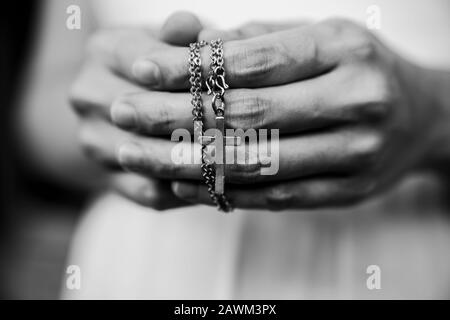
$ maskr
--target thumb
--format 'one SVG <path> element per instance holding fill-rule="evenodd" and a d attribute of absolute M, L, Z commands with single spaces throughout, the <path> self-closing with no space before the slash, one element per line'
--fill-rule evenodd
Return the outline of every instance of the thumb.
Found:
<path fill-rule="evenodd" d="M 203 27 L 199 19 L 193 14 L 189 12 L 183 11 L 178 11 L 169 16 L 160 31 L 160 35 L 159 36 L 161 40 L 172 45 L 185 46 L 189 45 L 189 43 L 196 41 L 199 34 Z"/>

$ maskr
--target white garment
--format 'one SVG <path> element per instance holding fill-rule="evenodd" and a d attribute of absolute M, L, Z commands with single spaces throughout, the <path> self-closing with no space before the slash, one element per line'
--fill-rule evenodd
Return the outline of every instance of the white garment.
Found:
<path fill-rule="evenodd" d="M 202 206 L 182 208 L 163 213 L 140 207 L 116 195 L 105 194 L 94 201 L 79 227 L 68 263 L 79 265 L 82 271 L 82 290 L 64 293 L 67 298 L 211 298 L 422 298 L 447 297 L 450 293 L 450 222 L 445 216 L 443 189 L 438 181 L 429 177 L 414 177 L 405 181 L 387 194 L 355 208 L 337 210 L 272 213 L 261 211 L 237 211 L 228 215 L 217 213 L 214 208 Z M 159 1 L 133 0 L 121 1 L 99 0 L 94 3 L 101 25 L 108 26 L 122 24 L 161 24 L 172 11 L 184 9 L 196 13 L 221 28 L 234 27 L 250 20 L 320 19 L 332 16 L 350 17 L 364 24 L 367 16 L 366 9 L 374 1 L 303 1 L 293 0 L 259 1 L 228 0 L 222 2 L 169 0 Z M 380 33 L 395 48 L 415 61 L 428 66 L 450 66 L 449 44 L 450 34 L 450 7 L 448 1 L 392 1 L 384 0 L 375 2 L 381 8 L 382 28 Z M 366 267 L 373 264 L 380 265 L 382 272 L 382 290 L 369 291 L 366 287 Z"/>

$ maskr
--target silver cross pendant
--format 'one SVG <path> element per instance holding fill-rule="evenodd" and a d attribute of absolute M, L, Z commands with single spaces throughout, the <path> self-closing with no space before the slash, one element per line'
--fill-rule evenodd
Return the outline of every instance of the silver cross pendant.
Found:
<path fill-rule="evenodd" d="M 214 143 L 215 185 L 215 193 L 219 195 L 224 194 L 226 157 L 225 148 L 227 146 L 236 146 L 241 144 L 240 137 L 232 136 L 226 136 L 225 129 L 224 106 L 223 97 L 218 95 L 213 97 L 212 104 L 216 115 L 215 119 L 216 123 L 215 133 L 214 136 L 205 135 L 201 136 L 201 144 L 207 146 Z"/>

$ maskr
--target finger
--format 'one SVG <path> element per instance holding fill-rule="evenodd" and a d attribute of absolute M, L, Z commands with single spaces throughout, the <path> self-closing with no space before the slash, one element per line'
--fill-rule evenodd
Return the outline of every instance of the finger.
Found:
<path fill-rule="evenodd" d="M 339 174 L 353 174 L 372 167 L 379 156 L 383 141 L 382 137 L 376 133 L 369 130 L 349 127 L 317 133 L 313 133 L 300 136 L 291 136 L 278 140 L 274 137 L 265 144 L 257 143 L 257 131 L 246 135 L 250 142 L 236 147 L 227 146 L 226 151 L 227 159 L 226 172 L 227 181 L 234 183 L 248 183 L 263 182 L 295 178 L 326 173 Z M 125 168 L 130 171 L 140 173 L 154 177 L 168 179 L 202 179 L 200 164 L 200 144 L 191 144 L 191 137 L 181 142 L 169 141 L 165 139 L 153 137 L 144 137 L 119 129 L 100 119 L 92 118 L 82 122 L 80 138 L 83 148 L 89 156 L 98 162 L 113 169 Z M 247 139 L 244 134 L 241 139 Z"/>
<path fill-rule="evenodd" d="M 364 184 L 353 178 L 313 177 L 307 179 L 288 181 L 280 183 L 275 183 L 263 186 L 257 186 L 247 187 L 239 185 L 231 185 L 227 186 L 226 194 L 230 202 L 235 208 L 250 209 L 282 210 L 291 209 L 308 209 L 347 206 L 360 202 L 372 192 L 371 188 L 369 184 Z M 172 183 L 172 189 L 175 195 L 184 200 L 194 203 L 199 203 L 209 205 L 214 205 L 204 184 L 200 183 L 184 181 L 177 181 Z"/>
<path fill-rule="evenodd" d="M 249 136 L 252 142 L 235 147 L 230 146 L 226 148 L 227 159 L 226 170 L 226 178 L 228 182 L 246 184 L 290 179 L 320 174 L 355 174 L 372 167 L 377 159 L 382 142 L 376 133 L 353 129 L 341 130 L 285 138 L 278 140 L 274 137 L 266 144 L 257 144 L 253 142 L 257 137 L 255 132 L 253 137 Z M 201 180 L 200 154 L 200 145 L 184 141 L 179 143 L 157 138 L 144 138 L 137 136 L 132 136 L 117 148 L 117 160 L 121 166 L 128 170 L 160 178 L 171 179 Z M 113 151 L 105 151 L 104 154 L 111 154 Z"/>
<path fill-rule="evenodd" d="M 141 172 L 148 176 L 164 178 L 169 178 L 172 176 L 177 176 L 176 172 L 180 171 L 181 176 L 200 179 L 201 175 L 200 165 L 190 163 L 178 165 L 173 161 L 172 154 L 172 150 L 177 144 L 166 139 L 156 138 L 144 137 L 122 130 L 99 118 L 86 118 L 80 125 L 79 134 L 79 138 L 82 149 L 88 157 L 105 167 L 111 170 L 120 171 L 124 169 L 134 172 Z M 200 146 L 196 144 L 193 146 L 192 155 L 200 155 Z M 190 143 L 185 146 L 181 146 L 188 152 L 192 145 Z"/>
<path fill-rule="evenodd" d="M 342 56 L 342 52 L 347 45 L 349 37 L 341 37 L 341 29 L 328 24 L 317 24 L 268 34 L 248 39 L 225 42 L 224 47 L 224 65 L 227 72 L 227 82 L 233 87 L 259 87 L 277 85 L 304 79 L 322 74 L 336 67 Z M 167 90 L 188 88 L 188 69 L 186 65 L 188 57 L 187 48 L 171 48 L 161 51 L 153 51 L 145 59 L 152 62 L 158 66 L 161 76 L 154 84 L 155 88 Z M 209 48 L 202 48 L 202 71 L 205 76 L 209 69 L 209 58 L 210 52 Z M 139 75 L 146 75 L 144 70 Z"/>
<path fill-rule="evenodd" d="M 153 51 L 164 50 L 171 46 L 162 42 L 152 31 L 141 28 L 128 28 L 126 29 L 114 29 L 102 30 L 93 35 L 89 41 L 87 48 L 91 58 L 106 66 L 112 71 L 128 79 L 133 80 L 139 79 L 145 84 L 149 80 L 159 79 L 159 69 L 152 61 L 140 60 L 138 67 L 133 66 L 139 58 Z M 147 78 L 135 73 L 145 71 Z"/>
<path fill-rule="evenodd" d="M 152 52 L 157 52 L 157 55 L 164 55 L 164 51 L 169 50 L 176 47 L 171 46 L 159 39 L 150 31 L 142 28 L 129 28 L 127 29 L 103 30 L 92 37 L 88 45 L 88 51 L 94 57 L 116 73 L 128 79 L 136 81 L 141 84 L 151 86 L 160 81 L 162 70 L 152 61 L 144 58 Z M 187 45 L 189 40 L 196 39 L 201 28 L 201 26 L 197 18 L 191 14 L 185 13 L 177 13 L 170 17 L 160 33 L 161 39 L 167 40 L 171 43 Z"/>
<path fill-rule="evenodd" d="M 368 100 L 368 94 L 359 89 L 363 84 L 364 75 L 360 69 L 358 73 L 342 68 L 325 76 L 274 87 L 250 89 L 230 89 L 225 94 L 226 114 L 225 120 L 227 128 L 254 129 L 279 129 L 281 134 L 286 134 L 320 129 L 331 126 L 342 125 L 362 120 L 363 114 L 376 116 L 376 110 L 382 111 L 373 100 L 371 105 Z M 192 109 L 190 105 L 191 96 L 187 93 L 151 92 L 144 92 L 124 96 L 114 102 L 111 110 L 115 124 L 125 129 L 134 130 L 151 135 L 168 135 L 178 128 L 185 128 L 192 133 L 193 129 L 192 117 Z M 203 99 L 205 107 L 204 111 L 206 128 L 215 127 L 215 115 L 210 105 L 210 97 L 205 95 Z M 129 119 L 135 119 L 131 125 Z M 369 113 L 370 108 L 375 111 Z M 122 118 L 116 115 L 124 115 Z"/>
<path fill-rule="evenodd" d="M 181 46 L 188 46 L 190 42 L 195 42 L 199 34 L 203 27 L 199 19 L 193 14 L 189 12 L 183 11 L 178 11 L 173 14 L 169 17 L 161 28 L 159 37 L 162 41 L 172 45 Z"/>
<path fill-rule="evenodd" d="M 175 196 L 168 181 L 163 181 L 137 175 L 132 173 L 121 172 L 113 174 L 110 181 L 112 188 L 130 200 L 143 206 L 150 207 L 156 210 L 164 210 L 189 205 L 189 203 Z"/>
<path fill-rule="evenodd" d="M 82 116 L 91 115 L 95 115 L 102 118 L 110 120 L 111 105 L 117 97 L 132 92 L 145 92 L 146 90 L 114 74 L 103 65 L 96 63 L 90 63 L 85 65 L 70 90 L 69 97 L 70 102 L 75 111 Z M 121 116 L 122 124 L 124 124 L 124 115 Z M 116 114 L 121 110 L 115 110 Z"/>
<path fill-rule="evenodd" d="M 198 40 L 210 41 L 214 39 L 220 38 L 225 41 L 246 39 L 262 35 L 279 31 L 293 28 L 303 26 L 310 24 L 309 22 L 303 21 L 293 21 L 291 22 L 279 23 L 257 22 L 253 22 L 245 24 L 237 28 L 229 30 L 224 30 L 214 29 L 208 28 L 201 31 L 198 36 Z"/>
<path fill-rule="evenodd" d="M 116 152 L 117 146 L 133 139 L 133 135 L 116 127 L 100 118 L 93 117 L 89 117 L 80 122 L 79 131 L 79 140 L 81 148 L 87 157 L 104 167 L 108 168 L 112 171 L 123 171 L 122 166 L 117 162 Z"/>

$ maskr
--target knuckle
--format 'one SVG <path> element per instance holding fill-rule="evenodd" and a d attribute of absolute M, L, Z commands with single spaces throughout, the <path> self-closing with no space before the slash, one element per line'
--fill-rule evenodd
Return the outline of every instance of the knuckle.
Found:
<path fill-rule="evenodd" d="M 121 96 L 116 99 L 113 104 L 117 105 L 122 104 L 132 106 L 138 115 L 135 120 L 137 126 L 136 130 L 140 131 L 140 130 L 156 134 L 165 134 L 171 130 L 177 128 L 177 120 L 173 112 L 173 106 L 167 101 L 160 99 L 152 103 L 152 109 L 148 108 L 150 103 L 144 101 L 151 101 L 154 99 L 149 95 L 152 93 L 145 93 L 144 100 L 142 94 L 143 93 L 136 92 L 132 93 L 128 93 Z"/>
<path fill-rule="evenodd" d="M 389 117 L 389 116 L 392 111 L 392 106 L 395 101 L 395 96 L 392 84 L 392 82 L 384 72 L 380 71 L 360 71 L 355 77 L 354 85 L 351 90 L 354 101 L 353 105 L 351 109 L 358 120 L 366 120 L 375 122 L 384 120 Z"/>
<path fill-rule="evenodd" d="M 113 104 L 133 104 L 134 102 L 134 98 L 135 94 L 133 93 L 127 93 L 119 95 L 114 99 Z"/>
<path fill-rule="evenodd" d="M 171 67 L 163 67 L 164 63 L 160 57 L 167 56 L 167 48 L 164 46 L 161 47 L 148 45 L 148 47 L 141 50 L 141 56 L 149 59 L 154 61 L 158 64 L 161 69 L 158 82 L 154 83 L 151 87 L 155 90 L 163 91 L 164 88 L 184 88 L 189 82 L 188 76 L 186 78 L 185 70 L 183 65 L 179 66 L 171 65 Z M 208 64 L 201 63 L 202 74 L 206 76 L 208 71 Z M 202 61 L 206 60 L 206 51 L 202 51 Z"/>
<path fill-rule="evenodd" d="M 373 59 L 376 55 L 377 51 L 377 46 L 374 40 L 372 35 L 367 31 L 357 30 L 358 31 L 353 31 L 350 37 L 348 37 L 348 45 L 351 52 L 354 57 L 357 57 L 363 60 L 369 60 Z"/>
<path fill-rule="evenodd" d="M 231 74 L 235 74 L 236 78 L 254 81 L 262 80 L 270 74 L 275 68 L 281 64 L 283 50 L 279 45 L 273 44 L 268 45 L 265 43 L 257 42 L 253 41 L 251 45 L 243 47 L 242 46 L 230 48 L 231 53 L 229 58 L 231 62 L 231 67 L 232 71 Z"/>
<path fill-rule="evenodd" d="M 388 117 L 391 111 L 395 98 L 392 82 L 384 72 L 377 71 L 368 73 L 366 82 L 368 90 L 365 91 L 365 101 L 359 111 L 370 120 L 382 120 Z"/>
<path fill-rule="evenodd" d="M 176 122 L 169 106 L 163 103 L 162 107 L 154 108 L 152 113 L 145 113 L 144 118 L 148 124 L 148 130 L 157 133 L 165 133 L 171 128 L 176 128 L 175 122 Z"/>
<path fill-rule="evenodd" d="M 113 106 L 126 105 L 134 105 L 132 100 L 132 96 L 129 94 L 124 94 L 115 98 L 111 104 L 111 108 L 115 107 Z"/>
<path fill-rule="evenodd" d="M 234 129 L 243 128 L 262 128 L 267 126 L 267 114 L 270 110 L 270 106 L 271 104 L 269 100 L 259 95 L 253 90 L 240 89 L 242 90 L 234 90 L 230 91 L 227 100 L 230 107 L 226 119 L 229 127 Z"/>
<path fill-rule="evenodd" d="M 377 46 L 373 34 L 365 28 L 354 22 L 343 18 L 331 18 L 324 21 L 323 24 L 324 28 L 328 34 L 334 38 L 340 39 L 344 42 L 347 49 L 347 53 L 351 53 L 347 58 L 352 58 L 357 57 L 361 59 L 369 59 L 373 57 L 377 51 Z"/>
<path fill-rule="evenodd" d="M 288 188 L 281 186 L 277 186 L 268 188 L 265 194 L 265 199 L 267 208 L 272 211 L 277 211 L 286 209 L 290 207 L 293 201 L 294 197 L 292 193 Z"/>
<path fill-rule="evenodd" d="M 154 159 L 151 164 L 151 165 L 148 166 L 148 170 L 153 174 L 162 177 L 168 177 L 168 178 L 172 177 L 177 176 L 179 169 L 177 166 L 170 162 L 159 161 L 159 160 Z"/>
<path fill-rule="evenodd" d="M 126 105 L 133 106 L 133 108 L 136 104 L 136 97 L 135 99 L 136 94 L 134 93 L 124 93 L 126 94 L 122 94 L 114 98 L 111 104 L 111 107 L 121 105 Z"/>
<path fill-rule="evenodd" d="M 168 88 L 179 88 L 184 86 L 186 82 L 186 77 L 183 72 L 177 69 L 176 70 L 170 69 L 168 69 L 167 72 L 161 74 L 161 83 L 154 86 L 155 89 Z"/>
<path fill-rule="evenodd" d="M 302 34 L 299 42 L 301 45 L 301 49 L 302 54 L 298 56 L 311 57 L 309 62 L 308 60 L 308 64 L 311 64 L 310 68 L 312 69 L 310 70 L 315 70 L 317 68 L 321 68 L 320 47 L 320 46 L 314 36 L 310 34 Z"/>
<path fill-rule="evenodd" d="M 230 171 L 229 169 L 230 178 L 234 183 L 243 184 L 262 182 L 263 177 L 261 173 L 262 164 L 258 162 L 256 163 L 244 164 L 236 164 L 230 165 Z"/>

